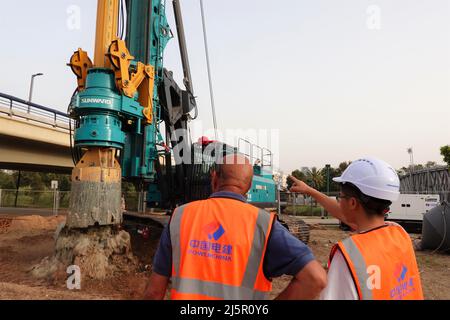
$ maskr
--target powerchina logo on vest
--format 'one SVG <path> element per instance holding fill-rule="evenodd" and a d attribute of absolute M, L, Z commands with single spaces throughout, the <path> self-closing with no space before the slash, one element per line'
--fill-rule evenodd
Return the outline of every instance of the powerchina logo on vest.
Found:
<path fill-rule="evenodd" d="M 231 244 L 221 243 L 218 242 L 226 232 L 222 225 L 216 221 L 205 225 L 202 229 L 205 239 L 193 239 L 189 241 L 189 249 L 187 253 L 192 255 L 206 258 L 211 259 L 220 260 L 228 262 L 232 262 L 232 249 L 233 249 Z"/>
<path fill-rule="evenodd" d="M 390 290 L 390 295 L 392 299 L 396 299 L 401 300 L 407 295 L 414 291 L 415 289 L 413 278 L 408 277 L 408 268 L 402 263 L 398 263 L 395 268 L 394 275 L 399 284 Z"/>

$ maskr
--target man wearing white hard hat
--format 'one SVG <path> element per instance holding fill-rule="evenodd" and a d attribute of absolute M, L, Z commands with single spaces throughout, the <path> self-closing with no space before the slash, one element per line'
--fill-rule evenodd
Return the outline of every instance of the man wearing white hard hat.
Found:
<path fill-rule="evenodd" d="M 367 157 L 353 161 L 341 176 L 333 179 L 341 185 L 341 190 L 338 196 L 333 200 L 294 177 L 290 177 L 293 182 L 291 191 L 309 195 L 315 199 L 331 214 L 352 228 L 356 232 L 348 238 L 337 243 L 332 249 L 329 261 L 328 284 L 321 295 L 321 299 L 330 300 L 422 300 L 423 296 L 419 272 L 413 247 L 409 236 L 403 228 L 397 224 L 384 222 L 384 217 L 393 201 L 397 200 L 399 196 L 399 179 L 395 170 L 388 163 L 373 157 Z"/>

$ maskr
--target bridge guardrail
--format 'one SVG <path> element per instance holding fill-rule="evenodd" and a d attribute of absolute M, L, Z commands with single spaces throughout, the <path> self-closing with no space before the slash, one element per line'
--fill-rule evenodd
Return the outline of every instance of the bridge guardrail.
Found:
<path fill-rule="evenodd" d="M 21 99 L 13 96 L 2 93 L 0 93 L 0 113 L 5 114 L 11 117 L 14 117 L 32 121 L 69 131 L 71 125 L 73 131 L 74 122 L 66 113 Z"/>

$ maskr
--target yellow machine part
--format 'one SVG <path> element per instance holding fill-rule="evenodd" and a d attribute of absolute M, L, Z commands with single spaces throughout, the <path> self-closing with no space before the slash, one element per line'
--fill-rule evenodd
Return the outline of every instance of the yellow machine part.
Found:
<path fill-rule="evenodd" d="M 144 71 L 145 77 L 142 82 L 138 89 L 139 93 L 139 97 L 138 102 L 144 107 L 143 114 L 146 119 L 148 124 L 151 124 L 153 120 L 153 93 L 154 89 L 155 71 L 154 67 L 150 65 L 146 65 Z"/>
<path fill-rule="evenodd" d="M 135 83 L 130 82 L 130 77 L 129 70 L 131 62 L 134 58 L 130 53 L 126 46 L 125 41 L 119 39 L 115 39 L 111 44 L 108 50 L 107 56 L 109 57 L 110 61 L 115 72 L 116 85 L 128 97 L 132 97 L 137 90 Z"/>
<path fill-rule="evenodd" d="M 130 53 L 126 45 L 125 41 L 117 38 L 118 15 L 119 9 L 119 0 L 98 0 L 96 39 L 95 46 L 94 65 L 93 65 L 86 52 L 80 49 L 74 53 L 69 64 L 78 79 L 78 87 L 79 91 L 84 90 L 86 82 L 87 70 L 93 67 L 114 69 L 117 88 L 126 96 L 133 98 L 137 91 L 139 95 L 138 101 L 144 107 L 143 114 L 148 124 L 152 123 L 153 119 L 153 95 L 155 75 L 155 67 L 138 62 L 134 70 L 130 71 L 130 65 L 134 58 Z"/>
<path fill-rule="evenodd" d="M 72 56 L 68 65 L 72 70 L 77 77 L 78 85 L 78 91 L 81 91 L 85 89 L 87 75 L 88 69 L 92 68 L 93 65 L 87 53 L 81 49 L 78 49 Z"/>
<path fill-rule="evenodd" d="M 94 63 L 95 67 L 104 68 L 111 68 L 110 61 L 106 55 L 113 40 L 114 41 L 117 37 L 119 6 L 119 0 L 98 0 L 97 19 L 95 48 Z"/>
<path fill-rule="evenodd" d="M 72 172 L 72 181 L 85 181 L 96 182 L 117 183 L 121 183 L 121 168 L 115 156 L 115 149 L 107 148 L 92 148 L 85 152 L 84 156 L 81 159 L 76 165 Z"/>
<path fill-rule="evenodd" d="M 137 63 L 136 70 L 130 74 L 130 66 L 131 62 L 134 58 L 127 49 L 125 41 L 116 38 L 110 45 L 107 55 L 115 72 L 115 77 L 117 86 L 123 93 L 125 95 L 131 98 L 135 95 L 136 92 L 139 92 L 139 103 L 144 107 L 143 114 L 145 116 L 147 123 L 152 123 L 153 119 L 153 95 L 155 74 L 155 70 L 153 66 L 144 64 L 140 62 Z"/>

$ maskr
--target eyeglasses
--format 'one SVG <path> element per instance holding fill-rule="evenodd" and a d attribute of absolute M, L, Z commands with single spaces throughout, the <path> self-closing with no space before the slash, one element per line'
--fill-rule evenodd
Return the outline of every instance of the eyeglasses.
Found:
<path fill-rule="evenodd" d="M 351 198 L 351 196 L 343 195 L 342 195 L 338 194 L 340 195 L 336 195 L 336 199 L 339 203 L 341 198 L 342 200 L 342 198 L 347 199 Z"/>

